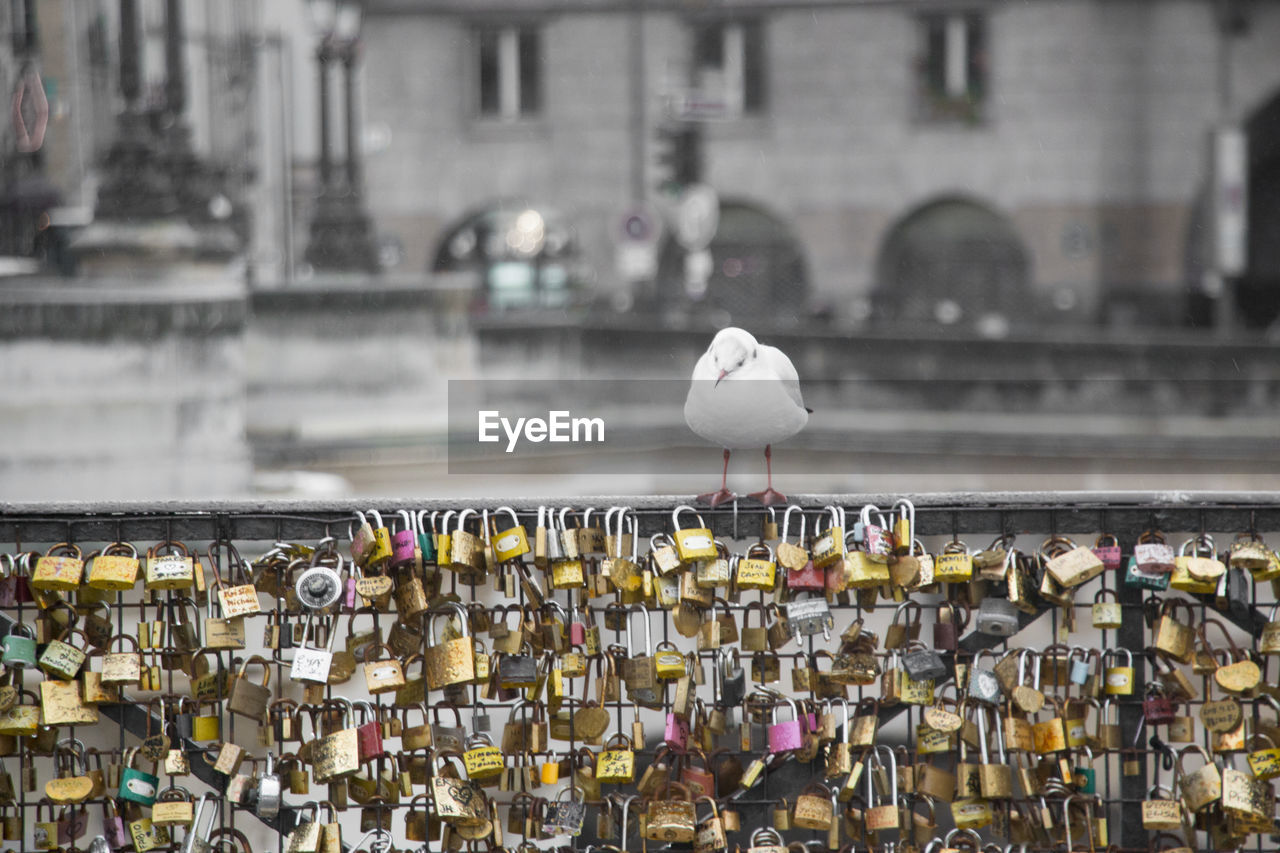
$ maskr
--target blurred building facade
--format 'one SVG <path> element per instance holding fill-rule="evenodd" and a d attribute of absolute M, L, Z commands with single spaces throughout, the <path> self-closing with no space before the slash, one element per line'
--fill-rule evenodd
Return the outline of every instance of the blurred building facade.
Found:
<path fill-rule="evenodd" d="M 853 316 L 990 326 L 1037 316 L 1049 322 L 1183 323 L 1213 279 L 1210 131 L 1222 125 L 1243 127 L 1248 139 L 1249 235 L 1243 292 L 1273 299 L 1243 311 L 1248 324 L 1273 319 L 1280 264 L 1270 238 L 1280 226 L 1276 171 L 1280 143 L 1280 6 L 1244 0 L 940 0 L 936 2 L 813 2 L 805 0 L 730 0 L 716 4 L 603 0 L 506 3 L 496 0 L 368 0 L 365 24 L 365 117 L 388 141 L 367 163 L 368 199 L 379 229 L 403 246 L 405 269 L 431 269 L 460 222 L 491 205 L 547 206 L 568 219 L 601 287 L 621 286 L 614 262 L 623 215 L 638 202 L 661 197 L 661 127 L 680 115 L 700 115 L 702 177 L 725 202 L 726 223 L 711 282 L 712 291 L 774 287 L 765 303 L 774 315 L 799 307 Z M 654 297 L 669 303 L 686 299 L 678 264 L 661 262 Z"/>

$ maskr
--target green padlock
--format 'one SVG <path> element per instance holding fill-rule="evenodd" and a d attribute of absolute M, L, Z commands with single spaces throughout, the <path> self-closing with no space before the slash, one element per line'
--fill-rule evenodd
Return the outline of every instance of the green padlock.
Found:
<path fill-rule="evenodd" d="M 119 798 L 137 803 L 144 806 L 152 806 L 156 800 L 159 779 L 158 775 L 142 771 L 133 766 L 136 760 L 139 750 L 133 747 L 127 754 L 119 785 Z"/>
<path fill-rule="evenodd" d="M 0 642 L 0 647 L 3 651 L 0 655 L 0 662 L 7 668 L 12 669 L 17 668 L 32 667 L 36 666 L 36 638 L 34 629 L 29 625 L 18 623 L 11 628 L 9 633 Z"/>
<path fill-rule="evenodd" d="M 1096 771 L 1092 766 L 1094 758 L 1091 750 L 1087 745 L 1082 747 L 1086 757 L 1086 763 L 1082 766 L 1077 766 L 1073 772 L 1073 780 L 1078 793 L 1089 795 L 1096 793 Z"/>
<path fill-rule="evenodd" d="M 430 512 L 430 526 L 424 525 L 424 517 L 428 516 L 428 510 L 421 510 L 416 517 L 418 545 L 422 555 L 423 562 L 434 564 L 436 560 L 435 539 L 435 519 L 437 515 L 436 511 Z"/>

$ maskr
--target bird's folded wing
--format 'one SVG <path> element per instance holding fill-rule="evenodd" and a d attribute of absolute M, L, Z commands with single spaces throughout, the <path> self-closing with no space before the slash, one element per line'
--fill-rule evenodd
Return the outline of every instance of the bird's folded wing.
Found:
<path fill-rule="evenodd" d="M 799 408 L 805 408 L 801 393 L 798 374 L 788 356 L 776 347 L 761 345 L 759 349 L 759 358 L 779 377 L 787 393 Z"/>

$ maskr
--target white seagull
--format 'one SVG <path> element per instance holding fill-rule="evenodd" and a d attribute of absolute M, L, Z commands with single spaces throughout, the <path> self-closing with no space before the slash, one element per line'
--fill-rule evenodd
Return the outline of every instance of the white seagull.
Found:
<path fill-rule="evenodd" d="M 764 447 L 768 476 L 767 490 L 749 495 L 767 505 L 786 501 L 786 497 L 773 489 L 771 477 L 771 446 L 796 434 L 806 426 L 810 410 L 803 404 L 797 372 L 789 358 L 777 348 L 759 344 L 751 334 L 741 328 L 729 327 L 720 331 L 695 366 L 684 410 L 686 422 L 696 434 L 724 448 L 724 469 L 721 490 L 698 497 L 713 507 L 736 497 L 727 487 L 727 470 L 731 450 Z"/>

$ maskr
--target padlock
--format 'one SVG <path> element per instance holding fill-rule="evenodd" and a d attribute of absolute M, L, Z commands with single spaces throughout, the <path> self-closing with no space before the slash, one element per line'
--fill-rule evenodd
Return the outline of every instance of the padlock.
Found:
<path fill-rule="evenodd" d="M 947 669 L 940 655 L 920 642 L 911 642 L 902 656 L 902 666 L 907 676 L 914 681 L 935 680 L 947 676 Z"/>
<path fill-rule="evenodd" d="M 333 657 L 333 645 L 337 635 L 336 616 L 333 624 L 325 626 L 322 621 L 315 626 L 329 637 L 325 648 L 315 648 L 308 645 L 308 640 L 316 636 L 317 631 L 313 631 L 313 620 L 316 615 L 314 611 L 309 611 L 303 634 L 303 644 L 295 649 L 290 671 L 290 677 L 295 680 L 323 684 L 328 683 Z"/>
<path fill-rule="evenodd" d="M 752 589 L 771 592 L 776 588 L 776 564 L 773 549 L 763 541 L 750 546 L 744 555 L 735 562 L 734 582 L 739 589 Z"/>
<path fill-rule="evenodd" d="M 147 553 L 145 563 L 144 588 L 148 590 L 164 590 L 189 589 L 194 585 L 195 567 L 195 560 L 185 545 L 181 542 L 165 541 L 152 546 Z"/>
<path fill-rule="evenodd" d="M 805 545 L 806 519 L 800 506 L 792 505 L 785 510 L 780 541 L 775 549 L 777 564 L 787 572 L 786 584 L 789 589 L 792 585 L 791 575 L 804 569 L 811 561 L 809 552 Z M 800 514 L 800 532 L 795 542 L 789 541 L 790 517 L 793 512 Z"/>
<path fill-rule="evenodd" d="M 994 705 L 1000 701 L 1002 695 L 1000 682 L 995 670 L 994 666 L 983 666 L 981 662 L 982 658 L 988 655 L 996 659 L 996 654 L 990 650 L 983 650 L 976 655 L 969 672 L 968 687 L 968 694 L 971 699 L 985 705 Z"/>
<path fill-rule="evenodd" d="M 466 609 L 456 602 L 446 602 L 444 610 L 432 614 L 428 621 L 428 644 L 425 649 L 426 675 L 427 686 L 432 689 L 441 689 L 448 686 L 469 683 L 475 679 L 475 649 L 471 639 L 469 619 Z M 460 626 L 460 636 L 440 641 L 435 628 L 439 616 L 453 616 L 457 618 Z"/>
<path fill-rule="evenodd" d="M 1222 778 L 1220 770 L 1203 747 L 1195 744 L 1184 747 L 1179 753 L 1176 766 L 1179 789 L 1184 803 L 1189 811 L 1197 812 L 1218 801 L 1222 795 Z M 1199 753 L 1203 760 L 1202 765 L 1194 770 L 1189 772 L 1184 769 L 1183 764 L 1187 754 L 1194 751 Z"/>
<path fill-rule="evenodd" d="M 1109 650 L 1103 654 L 1104 662 L 1110 655 L 1123 656 L 1125 660 L 1125 665 L 1106 666 L 1104 670 L 1105 691 L 1108 696 L 1127 696 L 1133 694 L 1134 684 L 1134 671 L 1132 654 L 1128 649 L 1118 648 Z"/>
<path fill-rule="evenodd" d="M 159 826 L 190 826 L 194 819 L 194 803 L 190 790 L 174 785 L 170 785 L 158 794 L 152 808 L 151 819 L 153 824 Z"/>
<path fill-rule="evenodd" d="M 641 605 L 633 605 L 629 611 L 626 626 L 626 644 L 627 658 L 625 662 L 624 677 L 629 697 L 641 705 L 656 705 L 660 700 L 657 690 L 657 679 L 655 663 L 651 651 L 651 640 L 648 613 Z M 632 617 L 638 612 L 642 617 L 645 634 L 645 646 L 642 654 L 637 653 L 632 641 L 631 632 Z"/>
<path fill-rule="evenodd" d="M 0 648 L 4 649 L 0 656 L 0 661 L 6 668 L 17 669 L 36 666 L 36 634 L 32 626 L 18 622 L 10 628 L 9 632 L 0 643 Z"/>
<path fill-rule="evenodd" d="M 908 641 L 918 639 L 921 627 L 920 621 L 921 607 L 917 601 L 911 600 L 899 604 L 895 610 L 893 618 L 885 633 L 884 648 L 889 649 L 899 649 L 905 647 Z M 912 607 L 915 612 L 914 618 L 909 616 Z M 908 614 L 908 618 L 904 618 L 904 614 Z"/>
<path fill-rule="evenodd" d="M 979 771 L 981 796 L 988 799 L 1006 799 L 1013 796 L 1012 768 L 1008 762 L 1005 751 L 1004 738 L 998 733 L 994 736 L 997 746 L 997 762 L 993 764 L 990 759 L 988 742 L 987 717 L 988 709 L 978 708 L 979 743 L 982 764 Z M 993 707 L 990 711 L 994 719 L 995 711 Z"/>
<path fill-rule="evenodd" d="M 1270 735 L 1256 732 L 1248 738 L 1247 745 L 1250 750 L 1247 759 L 1249 767 L 1254 776 L 1260 780 L 1267 781 L 1280 775 L 1280 748 L 1277 748 L 1275 741 Z M 1255 743 L 1262 741 L 1262 748 L 1256 748 Z"/>
<path fill-rule="evenodd" d="M 1142 828 L 1149 831 L 1177 831 L 1183 828 L 1182 804 L 1174 798 L 1171 791 L 1163 786 L 1153 785 L 1146 791 L 1146 799 L 1141 803 Z M 1167 797 L 1159 797 L 1161 791 L 1168 793 Z"/>
<path fill-rule="evenodd" d="M 370 694 L 379 695 L 395 691 L 406 683 L 401 663 L 387 645 L 380 643 L 374 643 L 365 647 L 361 657 L 366 688 Z M 381 651 L 387 651 L 385 656 L 374 656 Z"/>
<path fill-rule="evenodd" d="M 264 721 L 271 694 L 269 686 L 270 676 L 269 662 L 260 656 L 254 655 L 249 657 L 243 662 L 232 683 L 227 706 L 231 712 L 258 721 Z M 246 675 L 248 667 L 255 663 L 262 667 L 263 675 L 261 684 L 254 684 Z"/>
<path fill-rule="evenodd" d="M 261 612 L 257 588 L 250 579 L 247 566 L 231 542 L 224 540 L 212 543 L 206 554 L 213 569 L 222 618 L 229 619 L 255 615 Z M 218 555 L 219 550 L 226 550 L 229 564 L 229 584 L 223 584 Z"/>
<path fill-rule="evenodd" d="M 698 560 L 711 560 L 717 558 L 716 550 L 712 533 L 692 506 L 680 505 L 673 510 L 672 519 L 674 531 L 672 535 L 675 545 L 676 552 L 680 562 L 688 564 Z M 697 517 L 697 527 L 686 529 L 680 528 L 679 515 L 683 511 L 689 511 Z"/>
<path fill-rule="evenodd" d="M 1007 598 L 995 597 L 989 595 L 981 601 L 976 619 L 976 627 L 979 632 L 992 636 L 1009 637 L 1017 633 L 1020 628 L 1018 610 Z"/>
<path fill-rule="evenodd" d="M 132 589 L 136 584 L 140 563 L 136 548 L 128 543 L 115 542 L 87 557 L 86 582 L 90 588 L 112 591 L 122 591 Z"/>
<path fill-rule="evenodd" d="M 791 708 L 792 720 L 777 721 L 777 705 L 775 705 L 771 714 L 771 721 L 768 727 L 768 736 L 769 752 L 774 754 L 790 750 L 797 750 L 802 746 L 804 733 L 797 702 L 780 694 L 774 693 L 775 697 L 779 698 Z"/>
<path fill-rule="evenodd" d="M 933 578 L 935 582 L 958 583 L 969 583 L 973 576 L 973 564 L 972 555 L 966 544 L 958 540 L 953 540 L 945 544 L 943 551 L 933 559 Z"/>
<path fill-rule="evenodd" d="M 478 782 L 486 782 L 497 778 L 506 769 L 502 750 L 493 745 L 489 737 L 482 733 L 473 733 L 466 738 L 463 759 L 468 778 Z"/>
<path fill-rule="evenodd" d="M 746 679 L 737 648 L 723 648 L 717 652 L 717 665 L 715 669 L 718 686 L 717 706 L 723 708 L 733 708 L 741 703 L 745 695 Z"/>
<path fill-rule="evenodd" d="M 467 519 L 472 516 L 481 517 L 474 509 L 467 508 L 457 512 L 456 525 L 450 537 L 450 560 L 447 564 L 439 562 L 461 577 L 469 577 L 485 574 L 485 544 L 481 538 L 466 528 Z"/>
<path fill-rule="evenodd" d="M 125 752 L 124 765 L 120 778 L 118 795 L 119 799 L 135 802 L 143 806 L 151 806 L 156 800 L 159 778 L 156 774 L 143 771 L 134 766 L 140 750 L 133 748 Z"/>
<path fill-rule="evenodd" d="M 44 555 L 37 558 L 29 579 L 31 589 L 43 591 L 71 591 L 80 586 L 84 576 L 84 563 L 80 548 L 73 544 L 63 542 L 52 546 Z"/>
<path fill-rule="evenodd" d="M 1112 589 L 1100 589 L 1095 594 L 1091 612 L 1092 620 L 1092 626 L 1097 629 L 1114 629 L 1122 626 L 1122 608 L 1118 598 L 1118 593 Z M 1111 601 L 1103 600 L 1110 596 L 1117 600 Z"/>
<path fill-rule="evenodd" d="M 818 782 L 811 782 L 802 789 L 797 797 L 791 818 L 792 825 L 799 828 L 824 831 L 828 829 L 834 817 L 831 793 L 826 786 Z"/>
<path fill-rule="evenodd" d="M 845 514 L 843 508 L 828 504 L 823 510 L 828 516 L 829 520 L 826 528 L 818 532 L 814 539 L 812 547 L 812 556 L 814 564 L 817 568 L 825 568 L 834 564 L 843 558 L 845 551 Z"/>
<path fill-rule="evenodd" d="M 1054 696 L 1052 706 L 1052 716 L 1049 720 L 1034 722 L 1032 726 L 1034 750 L 1037 754 L 1043 755 L 1063 751 L 1067 748 L 1063 717 L 1063 707 L 1060 699 Z"/>
<path fill-rule="evenodd" d="M 142 664 L 137 642 L 132 636 L 122 634 L 113 637 L 104 657 L 101 684 L 115 686 L 136 684 L 142 676 Z M 126 641 L 133 646 L 133 651 L 115 652 L 110 650 L 122 641 Z"/>
<path fill-rule="evenodd" d="M 1105 570 L 1105 565 L 1091 548 L 1077 545 L 1067 537 L 1054 536 L 1041 545 L 1041 552 L 1046 553 L 1051 544 L 1058 546 L 1058 553 L 1046 560 L 1044 564 L 1045 570 L 1060 587 L 1070 589 L 1080 586 L 1096 577 Z"/>
<path fill-rule="evenodd" d="M 1179 549 L 1179 555 L 1174 558 L 1174 570 L 1170 576 L 1169 588 L 1191 593 L 1211 595 L 1215 593 L 1219 577 L 1226 571 L 1225 565 L 1216 559 L 1212 537 L 1205 535 L 1201 535 L 1187 540 Z"/>
<path fill-rule="evenodd" d="M 629 784 L 634 781 L 635 767 L 635 755 L 631 740 L 626 735 L 619 733 L 610 738 L 605 744 L 605 749 L 596 757 L 594 776 L 600 783 Z"/>
<path fill-rule="evenodd" d="M 861 508 L 858 520 L 849 532 L 850 536 L 874 562 L 887 562 L 894 549 L 893 534 L 886 517 L 876 505 L 866 504 Z"/>
<path fill-rule="evenodd" d="M 834 626 L 834 620 L 831 614 L 830 607 L 825 597 L 812 595 L 804 598 L 794 598 L 786 603 L 787 624 L 793 637 L 812 636 L 822 632 L 824 639 L 830 640 L 830 631 Z"/>
<path fill-rule="evenodd" d="M 1183 608 L 1194 618 L 1193 612 L 1186 601 L 1174 599 L 1166 599 L 1162 602 L 1159 620 L 1156 627 L 1156 637 L 1155 648 L 1181 663 L 1189 663 L 1193 653 L 1194 632 L 1187 624 L 1177 621 L 1175 615 L 1179 607 Z"/>
<path fill-rule="evenodd" d="M 1121 565 L 1121 547 L 1116 536 L 1104 533 L 1098 536 L 1092 549 L 1094 553 L 1103 564 L 1106 571 L 1118 571 Z"/>
<path fill-rule="evenodd" d="M 1158 725 L 1171 723 L 1176 715 L 1175 707 L 1173 699 L 1166 695 L 1162 684 L 1158 682 L 1148 682 L 1144 687 L 1143 714 L 1147 725 Z"/>

